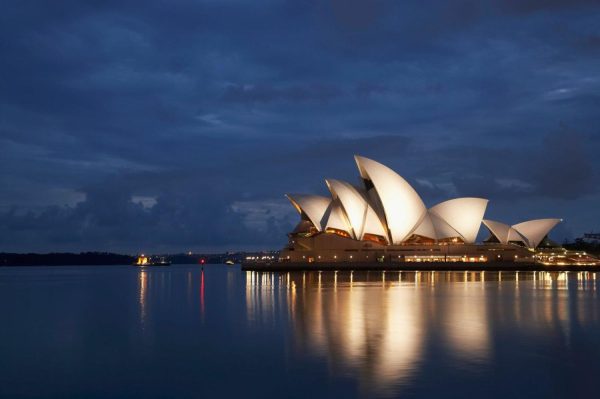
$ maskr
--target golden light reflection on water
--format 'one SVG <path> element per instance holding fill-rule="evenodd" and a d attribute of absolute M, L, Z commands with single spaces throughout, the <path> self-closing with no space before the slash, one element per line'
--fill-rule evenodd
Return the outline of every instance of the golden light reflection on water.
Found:
<path fill-rule="evenodd" d="M 598 323 L 599 307 L 596 295 L 596 273 L 514 272 L 308 272 L 276 273 L 246 272 L 246 307 L 248 324 L 255 326 L 268 326 L 282 309 L 286 310 L 293 333 L 293 349 L 325 358 L 333 372 L 356 376 L 363 390 L 380 394 L 393 394 L 417 376 L 427 351 L 439 351 L 444 358 L 463 365 L 484 365 L 492 360 L 494 341 L 490 330 L 510 331 L 521 330 L 534 334 L 550 330 L 568 339 L 571 324 Z M 593 300 L 582 300 L 584 292 L 587 297 Z"/>
<path fill-rule="evenodd" d="M 139 295 L 140 317 L 140 321 L 142 329 L 144 329 L 146 323 L 147 311 L 146 307 L 148 286 L 148 274 L 143 271 L 139 271 Z"/>

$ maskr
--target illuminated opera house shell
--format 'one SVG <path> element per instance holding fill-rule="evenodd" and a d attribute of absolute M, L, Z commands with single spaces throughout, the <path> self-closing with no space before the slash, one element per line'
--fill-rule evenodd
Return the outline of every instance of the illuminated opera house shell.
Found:
<path fill-rule="evenodd" d="M 483 224 L 487 227 L 491 234 L 491 238 L 496 240 L 502 244 L 515 243 L 521 243 L 528 247 L 533 248 L 537 247 L 553 227 L 563 220 L 559 219 L 539 219 L 527 221 L 510 226 L 500 222 L 488 220 L 483 220 Z"/>
<path fill-rule="evenodd" d="M 560 219 L 543 219 L 528 221 L 511 226 L 489 220 L 483 220 L 488 202 L 487 199 L 470 197 L 451 199 L 427 208 L 419 195 L 407 181 L 387 166 L 365 157 L 355 156 L 361 180 L 363 184 L 359 187 L 344 181 L 329 179 L 324 180 L 332 196 L 328 197 L 315 195 L 287 194 L 286 196 L 301 215 L 301 221 L 291 234 L 314 235 L 321 233 L 330 233 L 360 241 L 372 241 L 387 245 L 398 245 L 410 243 L 441 242 L 475 244 L 482 221 L 489 230 L 492 236 L 488 240 L 502 244 L 515 243 L 530 248 L 536 248 Z"/>

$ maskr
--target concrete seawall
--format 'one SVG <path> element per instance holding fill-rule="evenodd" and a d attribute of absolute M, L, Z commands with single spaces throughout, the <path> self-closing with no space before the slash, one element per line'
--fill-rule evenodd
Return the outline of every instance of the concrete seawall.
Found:
<path fill-rule="evenodd" d="M 288 271 L 352 271 L 368 270 L 379 271 L 553 271 L 557 272 L 564 271 L 580 272 L 578 271 L 600 272 L 600 266 L 588 265 L 545 265 L 536 263 L 506 262 L 484 262 L 480 263 L 468 262 L 424 262 L 420 263 L 412 262 L 388 262 L 384 263 L 370 262 L 343 262 L 321 263 L 289 262 L 276 262 L 268 263 L 257 262 L 253 263 L 242 263 L 241 267 L 243 271 L 287 272 Z"/>

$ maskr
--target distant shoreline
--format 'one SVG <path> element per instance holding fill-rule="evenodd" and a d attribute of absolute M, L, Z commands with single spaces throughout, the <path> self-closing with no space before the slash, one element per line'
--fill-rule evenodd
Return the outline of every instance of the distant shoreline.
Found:
<path fill-rule="evenodd" d="M 39 266 L 89 266 L 112 265 L 129 265 L 134 262 L 135 257 L 128 255 L 98 252 L 86 252 L 82 253 L 49 253 L 43 254 L 29 253 L 25 254 L 13 253 L 0 253 L 0 267 Z"/>
<path fill-rule="evenodd" d="M 97 266 L 120 265 L 132 265 L 138 257 L 136 256 L 106 252 L 58 253 L 11 253 L 5 252 L 0 254 L 0 267 L 39 266 Z M 264 251 L 262 252 L 245 252 L 206 254 L 190 253 L 168 254 L 154 254 L 165 258 L 173 264 L 222 264 L 229 261 L 240 264 L 247 256 L 261 256 L 267 254 L 273 257 L 278 251 Z"/>

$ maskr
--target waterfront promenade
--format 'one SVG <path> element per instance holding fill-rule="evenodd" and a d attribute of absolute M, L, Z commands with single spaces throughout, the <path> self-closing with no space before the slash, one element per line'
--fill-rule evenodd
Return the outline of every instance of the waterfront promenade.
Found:
<path fill-rule="evenodd" d="M 596 265 L 546 265 L 539 263 L 511 262 L 333 262 L 329 263 L 321 262 L 243 262 L 241 270 L 248 271 L 326 271 L 345 270 L 402 271 L 533 271 L 560 272 L 569 271 L 576 272 L 587 271 L 591 272 L 600 271 L 600 266 Z"/>

